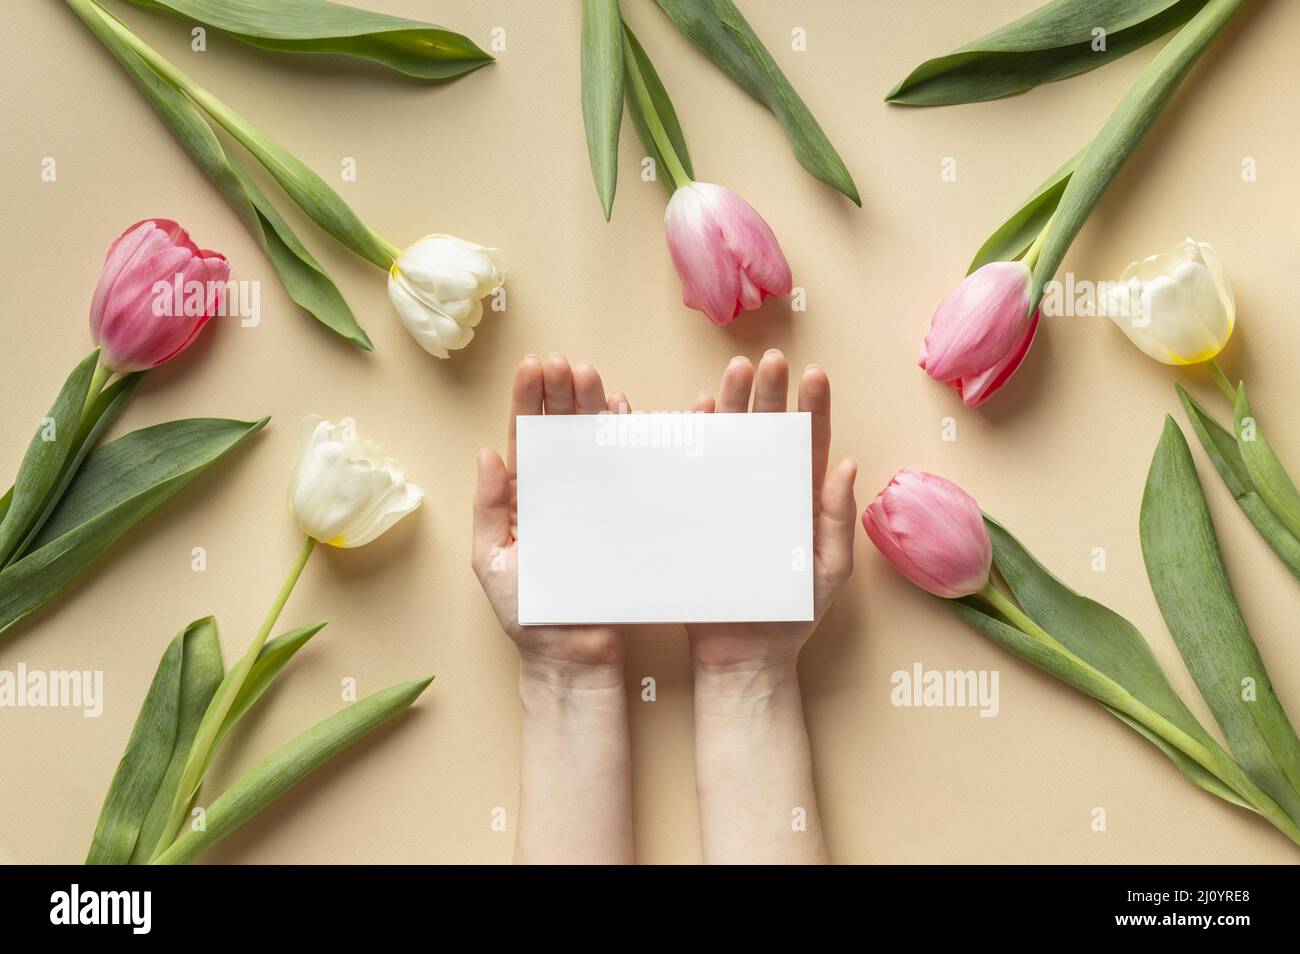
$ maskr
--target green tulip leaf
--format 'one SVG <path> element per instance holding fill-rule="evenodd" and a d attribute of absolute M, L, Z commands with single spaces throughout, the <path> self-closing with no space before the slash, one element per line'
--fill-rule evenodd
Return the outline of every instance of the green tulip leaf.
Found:
<path fill-rule="evenodd" d="M 840 192 L 861 207 L 861 199 L 848 169 L 803 101 L 798 95 L 732 0 L 657 0 L 659 5 L 678 28 L 713 62 L 747 92 L 771 111 L 782 127 L 797 160 L 811 175 Z"/>
<path fill-rule="evenodd" d="M 1075 155 L 1034 191 L 1021 207 L 989 237 L 977 252 L 968 269 L 968 274 L 989 263 L 1014 260 L 1023 256 L 1051 219 L 1064 192 L 1081 153 Z"/>
<path fill-rule="evenodd" d="M 1000 645 L 1073 688 L 1089 696 L 1160 749 L 1186 777 L 1205 790 L 1231 803 L 1263 814 L 1295 843 L 1300 845 L 1300 829 L 1275 800 L 1253 782 L 1236 762 L 1213 742 L 1208 746 L 1198 739 L 1204 734 L 1203 728 L 1196 736 L 1190 735 L 1133 696 L 1126 688 L 1061 645 L 1053 645 L 1023 631 L 994 612 L 976 596 L 946 602 L 963 620 Z"/>
<path fill-rule="evenodd" d="M 1267 671 L 1235 600 L 1188 445 L 1176 423 L 1168 415 L 1151 465 L 1141 506 L 1140 529 L 1143 554 L 1151 586 L 1166 624 L 1201 693 L 1243 769 L 1295 819 L 1300 819 L 1300 743 L 1276 694 Z"/>
<path fill-rule="evenodd" d="M 215 753 L 234 726 L 257 702 L 279 673 L 296 652 L 326 625 L 326 621 L 319 621 L 293 630 L 267 642 L 263 647 L 251 668 L 217 734 L 212 748 Z"/>
<path fill-rule="evenodd" d="M 1234 414 L 1234 425 L 1237 446 L 1246 470 L 1258 492 L 1273 513 L 1289 530 L 1293 535 L 1300 536 L 1300 494 L 1269 444 L 1259 430 L 1246 396 L 1245 384 L 1238 385 Z"/>
<path fill-rule="evenodd" d="M 196 164 L 212 179 L 224 198 L 265 250 L 286 291 L 296 303 L 333 332 L 369 351 L 373 346 L 333 282 L 254 183 L 234 164 L 199 110 L 179 90 L 156 73 L 119 38 L 96 11 L 74 3 L 74 8 L 124 69 Z"/>
<path fill-rule="evenodd" d="M 1300 541 L 1277 516 L 1257 491 L 1234 435 L 1216 421 L 1179 385 L 1175 385 L 1177 392 L 1199 441 L 1237 503 L 1267 544 L 1295 576 L 1300 580 Z"/>
<path fill-rule="evenodd" d="M 11 558 L 11 562 L 27 552 L 31 544 L 62 497 L 86 456 L 96 443 L 103 432 L 119 412 L 144 372 L 134 372 L 118 378 L 91 399 L 83 415 L 75 441 L 77 449 L 65 462 L 57 483 L 47 497 L 45 508 L 29 529 L 27 537 Z"/>
<path fill-rule="evenodd" d="M 48 497 L 58 483 L 61 472 L 78 445 L 77 433 L 99 357 L 98 348 L 78 363 L 64 383 L 47 415 L 35 429 L 13 484 L 11 502 L 0 526 L 0 566 L 7 564 L 26 538 L 33 524 L 45 509 Z"/>
<path fill-rule="evenodd" d="M 583 0 L 581 40 L 581 97 L 590 164 L 606 221 L 611 217 L 617 181 L 617 151 L 623 108 L 623 85 L 624 81 L 622 23 L 617 0 Z"/>
<path fill-rule="evenodd" d="M 0 633 L 53 597 L 129 529 L 190 482 L 196 476 L 265 425 L 267 418 L 254 422 L 217 419 L 183 419 L 140 429 L 91 451 L 24 557 L 0 572 Z"/>
<path fill-rule="evenodd" d="M 1118 172 L 1204 50 L 1241 7 L 1245 0 L 1209 0 L 1153 58 L 1079 157 L 1051 220 L 1034 269 L 1029 312 L 1036 311 L 1048 282 L 1052 281 L 1072 242 Z"/>
<path fill-rule="evenodd" d="M 1172 688 L 1143 636 L 1126 618 L 1065 585 L 1031 555 L 1015 537 L 993 519 L 985 520 L 993 546 L 995 566 L 1022 609 L 1039 625 L 1072 652 L 1123 687 L 1126 691 L 1203 744 L 1212 747 L 1215 743 Z"/>
<path fill-rule="evenodd" d="M 1205 5 L 1206 0 L 1056 0 L 946 55 L 925 61 L 887 93 L 886 101 L 904 105 L 927 106 L 980 102 L 1008 96 L 1101 67 L 1141 47 L 1186 22 Z"/>
<path fill-rule="evenodd" d="M 694 178 L 694 173 L 683 133 L 675 109 L 652 63 L 634 34 L 624 22 L 623 29 L 627 44 L 624 57 L 626 101 L 634 126 L 647 153 L 655 162 L 656 175 L 671 195 L 676 187 L 667 171 L 671 168 L 655 142 L 643 108 L 637 96 L 633 95 L 633 90 L 643 88 L 656 115 L 678 159 L 688 175 Z"/>
<path fill-rule="evenodd" d="M 1200 787 L 1230 802 L 1264 814 L 1300 845 L 1300 830 L 1272 799 L 1255 785 L 1235 762 L 1216 744 L 1205 745 L 1198 737 L 1205 734 L 1201 728 L 1196 736 L 1190 735 L 1152 709 L 1146 708 L 1143 720 L 1128 713 L 1136 699 L 1124 686 L 1071 652 L 1043 641 L 1021 630 L 994 613 L 976 597 L 968 597 L 947 603 L 964 621 L 1000 645 L 1073 688 L 1091 697 L 1149 740 L 1160 739 L 1157 745 L 1185 775 Z M 1188 762 L 1197 767 L 1188 770 Z"/>
<path fill-rule="evenodd" d="M 1200 788 L 1230 803 L 1258 814 L 1258 809 L 1222 780 L 1212 774 L 1180 750 L 1135 719 L 1112 707 L 1103 705 L 1108 711 L 1140 734 L 1164 753 L 1181 773 Z"/>
<path fill-rule="evenodd" d="M 119 20 L 92 0 L 66 0 L 103 42 L 111 48 L 124 47 L 135 54 L 147 67 L 209 115 L 262 164 L 295 203 L 324 230 L 362 257 L 387 271 L 393 258 L 378 238 L 360 220 L 342 198 L 311 169 L 252 125 L 146 44 Z"/>
<path fill-rule="evenodd" d="M 193 622 L 171 641 L 159 664 L 107 793 L 86 862 L 90 864 L 144 863 L 148 856 L 140 850 L 155 844 L 194 733 L 223 672 L 215 619 L 209 617 Z"/>
<path fill-rule="evenodd" d="M 492 57 L 465 36 L 425 22 L 395 17 L 321 0 L 131 0 L 142 6 L 164 8 L 229 34 L 254 47 L 277 52 L 341 54 L 370 60 L 404 74 L 425 79 L 443 80 L 461 75 L 492 62 Z"/>
<path fill-rule="evenodd" d="M 1221 773 L 1240 782 L 1241 773 L 1177 695 L 1140 632 L 1126 619 L 1101 604 L 1076 592 L 1052 574 L 1002 525 L 986 515 L 985 522 L 993 547 L 995 567 L 1025 613 L 1075 656 L 1186 735 L 1214 760 Z M 1252 807 L 1242 795 L 1153 730 L 1106 702 L 1116 689 L 1108 687 L 1105 694 L 1097 693 L 1095 682 L 1082 690 L 1102 702 L 1111 713 L 1155 743 L 1193 783 L 1235 804 Z M 1067 675 L 1050 670 L 1069 683 Z"/>
<path fill-rule="evenodd" d="M 248 201 L 256 212 L 258 226 L 254 234 L 261 239 L 267 254 L 291 299 L 331 331 L 367 351 L 373 351 L 373 343 L 356 319 L 339 290 L 271 203 L 251 179 L 237 165 L 232 167 Z"/>
<path fill-rule="evenodd" d="M 204 830 L 186 828 L 171 845 L 153 859 L 154 864 L 184 864 L 194 860 L 287 791 L 322 764 L 410 706 L 433 680 L 429 678 L 400 684 L 367 697 L 332 715 L 274 753 L 235 782 L 206 807 Z"/>

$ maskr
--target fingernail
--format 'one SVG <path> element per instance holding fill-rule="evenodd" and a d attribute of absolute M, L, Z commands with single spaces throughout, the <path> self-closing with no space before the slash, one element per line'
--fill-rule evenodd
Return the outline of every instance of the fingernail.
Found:
<path fill-rule="evenodd" d="M 783 356 L 783 353 L 779 350 L 781 349 L 774 348 L 766 350 L 763 356 Z"/>

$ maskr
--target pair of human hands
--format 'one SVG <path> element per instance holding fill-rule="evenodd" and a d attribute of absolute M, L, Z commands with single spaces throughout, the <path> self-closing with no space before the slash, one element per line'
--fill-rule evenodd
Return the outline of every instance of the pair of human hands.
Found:
<path fill-rule="evenodd" d="M 589 363 L 572 366 L 561 354 L 542 359 L 529 355 L 518 365 L 513 386 L 506 459 L 487 447 L 479 451 L 474 510 L 472 565 L 504 630 L 515 642 L 523 661 L 561 679 L 592 669 L 621 670 L 625 654 L 626 626 L 520 626 L 517 609 L 517 540 L 516 419 L 518 415 L 630 413 L 629 401 L 621 391 L 606 392 L 599 373 Z M 798 382 L 797 409 L 811 414 L 814 551 L 814 622 L 690 624 L 686 626 L 695 666 L 712 671 L 761 668 L 792 663 L 852 571 L 856 510 L 853 488 L 857 470 L 856 460 L 847 457 L 829 469 L 830 423 L 830 384 L 824 369 L 809 365 Z M 755 367 L 744 357 L 733 358 L 724 372 L 716 399 L 710 392 L 700 392 L 691 410 L 700 413 L 782 412 L 788 409 L 789 365 L 781 351 L 770 350 Z"/>

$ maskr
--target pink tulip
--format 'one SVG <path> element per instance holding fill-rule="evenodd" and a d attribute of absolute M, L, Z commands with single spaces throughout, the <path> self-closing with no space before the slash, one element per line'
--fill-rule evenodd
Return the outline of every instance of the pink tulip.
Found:
<path fill-rule="evenodd" d="M 1033 278 L 1027 264 L 1017 262 L 991 262 L 967 276 L 943 300 L 934 314 L 930 331 L 919 350 L 918 363 L 930 376 L 955 388 L 967 407 L 979 406 L 1004 386 L 1018 368 L 1031 346 L 1039 322 L 1039 312 L 1029 315 L 1029 297 Z"/>
<path fill-rule="evenodd" d="M 863 513 L 862 522 L 870 539 L 893 566 L 915 585 L 942 598 L 955 598 L 979 592 L 989 580 L 992 557 L 991 543 L 977 502 L 961 488 L 946 479 L 920 471 L 905 469 L 899 471 Z"/>
<path fill-rule="evenodd" d="M 179 224 L 167 219 L 147 219 L 128 228 L 110 247 L 90 308 L 90 322 L 93 339 L 100 345 L 102 362 L 113 371 L 137 371 L 160 365 L 186 348 L 218 310 L 229 273 L 229 262 L 219 253 L 198 248 Z"/>
<path fill-rule="evenodd" d="M 738 195 L 718 185 L 702 182 L 691 182 L 673 192 L 665 213 L 666 234 L 671 256 L 683 285 L 683 304 L 704 312 L 714 323 L 726 326 L 742 311 L 757 309 L 768 295 L 788 295 L 792 282 L 789 266 L 771 229 L 756 211 Z"/>

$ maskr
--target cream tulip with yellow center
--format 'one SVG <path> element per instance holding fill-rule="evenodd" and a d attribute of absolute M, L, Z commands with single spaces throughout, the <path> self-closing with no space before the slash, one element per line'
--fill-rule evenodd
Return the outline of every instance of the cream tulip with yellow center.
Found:
<path fill-rule="evenodd" d="M 369 543 L 419 506 L 424 493 L 420 487 L 407 482 L 400 467 L 377 446 L 357 435 L 351 421 L 338 425 L 314 415 L 305 418 L 300 426 L 300 448 L 290 486 L 290 509 L 299 528 L 311 538 L 331 546 L 349 548 Z"/>
<path fill-rule="evenodd" d="M 498 250 L 477 245 L 449 235 L 431 234 L 419 240 L 400 253 L 389 271 L 388 290 L 390 299 L 404 326 L 426 351 L 440 358 L 447 359 L 450 351 L 462 349 L 469 343 L 482 316 L 482 299 L 502 286 L 505 278 Z"/>
<path fill-rule="evenodd" d="M 1171 252 L 1155 255 L 1129 265 L 1108 296 L 1108 315 L 1141 350 L 1154 359 L 1170 365 L 1198 364 L 1214 358 L 1226 344 L 1235 326 L 1235 300 L 1222 263 L 1210 245 L 1188 238 Z"/>

